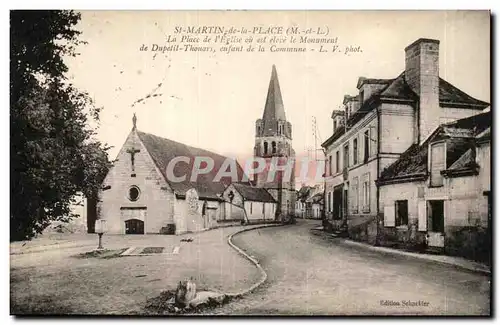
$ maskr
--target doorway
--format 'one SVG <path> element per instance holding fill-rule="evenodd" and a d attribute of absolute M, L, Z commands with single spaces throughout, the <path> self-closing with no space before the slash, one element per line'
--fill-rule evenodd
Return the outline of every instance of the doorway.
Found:
<path fill-rule="evenodd" d="M 344 224 L 347 224 L 348 214 L 348 189 L 344 189 L 343 192 L 343 219 Z M 346 186 L 348 187 L 348 183 L 345 184 L 347 184 Z"/>
<path fill-rule="evenodd" d="M 130 219 L 125 221 L 125 234 L 144 234 L 144 223 L 142 220 L 136 219 Z"/>
<path fill-rule="evenodd" d="M 427 200 L 428 236 L 428 245 L 432 247 L 444 247 L 444 219 L 445 215 L 444 206 L 444 200 Z"/>
<path fill-rule="evenodd" d="M 334 188 L 333 197 L 333 204 L 332 202 L 333 208 L 333 219 L 337 220 L 341 220 L 343 218 L 342 203 L 342 190 L 341 186 L 339 186 Z"/>

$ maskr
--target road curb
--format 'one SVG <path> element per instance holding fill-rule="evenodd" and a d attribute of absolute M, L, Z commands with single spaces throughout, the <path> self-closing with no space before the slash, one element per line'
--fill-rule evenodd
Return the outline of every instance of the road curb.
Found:
<path fill-rule="evenodd" d="M 397 250 L 385 247 L 375 246 L 339 237 L 331 237 L 339 240 L 344 243 L 352 246 L 356 246 L 383 253 L 398 255 L 402 256 L 411 257 L 435 263 L 454 267 L 460 269 L 481 274 L 484 275 L 491 276 L 491 271 L 486 269 L 486 266 L 480 267 L 469 266 L 444 260 L 435 259 L 430 257 L 431 255 L 415 253 Z M 319 230 L 317 229 L 310 229 L 310 233 L 319 232 Z"/>
<path fill-rule="evenodd" d="M 229 245 L 245 258 L 252 262 L 258 269 L 261 273 L 261 277 L 260 280 L 249 288 L 236 293 L 225 293 L 226 297 L 235 298 L 241 297 L 251 292 L 263 284 L 267 279 L 267 274 L 256 259 L 250 256 L 242 249 L 234 244 L 232 241 L 233 236 L 249 231 L 264 228 L 272 227 L 285 226 L 282 224 L 266 224 L 268 225 L 263 225 L 245 229 L 243 229 L 234 233 L 229 236 L 227 241 Z"/>

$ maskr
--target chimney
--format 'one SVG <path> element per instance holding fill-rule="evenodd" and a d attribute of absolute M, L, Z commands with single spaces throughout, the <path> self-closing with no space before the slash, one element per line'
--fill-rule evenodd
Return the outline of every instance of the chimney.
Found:
<path fill-rule="evenodd" d="M 417 114 L 418 124 L 417 140 L 419 144 L 423 143 L 432 132 L 440 125 L 441 111 L 439 104 L 439 40 L 420 38 L 405 48 L 405 80 L 410 87 L 419 97 L 419 105 Z"/>

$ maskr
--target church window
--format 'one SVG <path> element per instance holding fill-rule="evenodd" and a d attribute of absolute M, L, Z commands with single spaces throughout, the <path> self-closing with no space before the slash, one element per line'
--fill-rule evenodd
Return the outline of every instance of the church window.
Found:
<path fill-rule="evenodd" d="M 128 193 L 128 197 L 130 201 L 137 201 L 140 195 L 140 191 L 138 187 L 136 186 L 131 186 L 129 189 Z"/>
<path fill-rule="evenodd" d="M 275 154 L 276 152 L 276 143 L 274 140 L 272 143 L 272 153 Z"/>
<path fill-rule="evenodd" d="M 278 135 L 283 135 L 284 133 L 284 125 L 282 124 L 278 124 Z"/>
<path fill-rule="evenodd" d="M 267 155 L 268 153 L 268 143 L 266 142 L 264 142 L 264 154 Z"/>

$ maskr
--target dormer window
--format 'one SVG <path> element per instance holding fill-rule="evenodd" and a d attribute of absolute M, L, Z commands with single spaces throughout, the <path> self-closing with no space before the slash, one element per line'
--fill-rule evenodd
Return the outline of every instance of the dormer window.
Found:
<path fill-rule="evenodd" d="M 364 101 L 364 90 L 360 90 L 360 104 L 362 105 Z"/>
<path fill-rule="evenodd" d="M 333 126 L 334 132 L 337 128 L 337 119 L 335 118 L 333 122 Z"/>
<path fill-rule="evenodd" d="M 429 153 L 430 159 L 429 169 L 430 173 L 430 186 L 435 187 L 443 186 L 443 177 L 440 172 L 446 169 L 445 161 L 446 162 L 445 156 L 446 152 L 445 151 L 445 145 L 444 141 L 439 143 L 435 143 L 430 145 Z"/>

